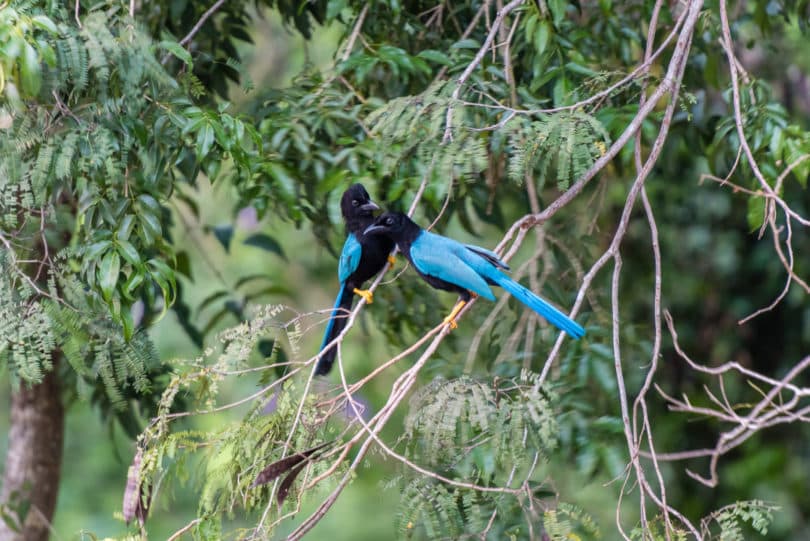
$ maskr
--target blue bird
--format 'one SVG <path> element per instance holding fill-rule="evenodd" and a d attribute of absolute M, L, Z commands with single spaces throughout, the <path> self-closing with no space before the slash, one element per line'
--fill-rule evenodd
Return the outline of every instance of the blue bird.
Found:
<path fill-rule="evenodd" d="M 340 288 L 321 346 L 322 354 L 315 371 L 315 375 L 325 375 L 330 371 L 337 353 L 336 347 L 332 346 L 326 351 L 322 350 L 343 331 L 353 303 L 354 294 L 360 295 L 370 304 L 373 300 L 372 292 L 360 289 L 363 283 L 378 273 L 384 266 L 387 261 L 394 263 L 393 258 L 389 256 L 394 246 L 393 241 L 384 236 L 364 236 L 364 230 L 374 222 L 373 212 L 380 209 L 370 198 L 362 184 L 354 184 L 345 191 L 341 199 L 341 210 L 348 234 L 341 253 L 338 272 Z"/>
<path fill-rule="evenodd" d="M 508 266 L 493 252 L 477 246 L 463 244 L 449 238 L 423 230 L 406 215 L 398 212 L 389 212 L 382 215 L 371 225 L 365 229 L 365 236 L 383 236 L 392 240 L 426 282 L 437 289 L 457 292 L 461 298 L 444 321 L 454 330 L 457 326 L 455 319 L 460 310 L 474 296 L 480 296 L 494 302 L 495 298 L 489 286 L 498 285 L 557 327 L 576 339 L 581 338 L 586 332 L 581 326 L 543 299 L 513 280 L 499 269 L 509 270 Z"/>

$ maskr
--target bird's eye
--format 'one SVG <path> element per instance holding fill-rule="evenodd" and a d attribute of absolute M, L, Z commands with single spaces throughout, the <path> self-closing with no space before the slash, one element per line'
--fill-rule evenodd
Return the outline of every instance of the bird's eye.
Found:
<path fill-rule="evenodd" d="M 390 217 L 386 219 L 386 224 L 389 225 L 393 225 L 394 221 L 393 218 Z"/>
<path fill-rule="evenodd" d="M 359 205 L 359 201 L 355 199 L 353 201 L 352 199 L 352 204 L 355 208 L 356 207 Z"/>

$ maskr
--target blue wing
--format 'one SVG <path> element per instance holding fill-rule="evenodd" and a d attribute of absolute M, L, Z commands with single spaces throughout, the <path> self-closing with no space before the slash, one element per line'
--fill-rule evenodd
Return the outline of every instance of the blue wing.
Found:
<path fill-rule="evenodd" d="M 464 247 L 487 259 L 489 261 L 494 265 L 505 270 L 509 270 L 511 268 L 503 261 L 502 261 L 496 253 L 487 249 L 478 246 L 467 244 L 465 244 Z"/>
<path fill-rule="evenodd" d="M 473 252 L 462 244 L 449 238 L 424 231 L 411 245 L 410 256 L 415 267 L 423 274 L 435 277 L 473 292 L 489 300 L 495 300 L 493 293 L 482 276 L 465 261 L 465 252 L 483 262 L 487 261 Z"/>
<path fill-rule="evenodd" d="M 522 303 L 530 308 L 575 339 L 582 337 L 585 333 L 584 329 L 555 307 L 534 293 L 513 280 L 496 267 L 508 268 L 504 262 L 493 252 L 476 246 L 464 245 L 448 238 L 425 232 L 412 244 L 411 255 L 415 266 L 425 274 L 432 275 L 470 290 L 490 300 L 495 300 L 487 284 L 486 279 L 502 287 Z M 414 258 L 414 248 L 421 245 L 417 252 Z"/>
<path fill-rule="evenodd" d="M 566 332 L 575 339 L 581 338 L 585 334 L 585 330 L 578 324 L 558 309 L 499 270 L 490 262 L 489 258 L 485 258 L 467 250 L 468 255 L 462 254 L 463 260 L 476 272 L 500 286 L 522 303 L 543 317 L 553 325 Z"/>
<path fill-rule="evenodd" d="M 344 283 L 348 278 L 358 267 L 362 253 L 362 246 L 354 234 L 350 233 L 344 243 L 339 262 L 338 275 L 340 283 Z"/>

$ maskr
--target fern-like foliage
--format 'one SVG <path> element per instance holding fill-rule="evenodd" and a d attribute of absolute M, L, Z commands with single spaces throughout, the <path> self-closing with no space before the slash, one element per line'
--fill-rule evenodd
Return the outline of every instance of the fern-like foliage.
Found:
<path fill-rule="evenodd" d="M 561 501 L 556 507 L 545 512 L 543 518 L 543 526 L 546 535 L 550 541 L 593 540 L 601 539 L 600 531 L 590 516 L 582 510 L 575 506 Z"/>
<path fill-rule="evenodd" d="M 552 405 L 553 395 L 548 389 L 532 384 L 537 375 L 524 371 L 520 377 L 512 381 L 507 393 L 501 385 L 494 387 L 469 377 L 448 381 L 437 380 L 423 388 L 412 398 L 403 437 L 411 446 L 413 455 L 433 465 L 456 468 L 471 456 L 465 456 L 465 451 L 478 442 L 485 441 L 487 445 L 475 447 L 488 450 L 498 466 L 523 467 L 532 461 L 536 452 L 544 457 L 556 447 L 557 427 Z M 485 478 L 493 472 L 471 467 L 473 481 Z"/>
<path fill-rule="evenodd" d="M 665 520 L 661 516 L 657 516 L 647 521 L 646 528 L 639 525 L 630 532 L 630 539 L 634 541 L 643 541 L 647 540 L 658 541 L 672 540 L 670 541 L 687 541 L 689 538 L 687 530 L 675 528 L 667 525 Z"/>
<path fill-rule="evenodd" d="M 48 315 L 41 305 L 36 300 L 35 292 L 16 276 L 17 269 L 8 263 L 6 254 L 0 254 L 0 362 L 5 363 L 14 378 L 32 382 L 41 382 L 45 371 L 51 370 L 53 362 L 52 354 L 56 340 L 53 333 Z"/>
<path fill-rule="evenodd" d="M 133 438 L 142 430 L 142 414 L 152 415 L 168 368 L 159 361 L 157 351 L 143 328 L 166 313 L 177 295 L 175 254 L 168 231 L 168 202 L 179 181 L 194 182 L 201 167 L 215 180 L 226 149 L 235 175 L 251 176 L 249 155 L 258 147 L 253 129 L 220 107 L 216 112 L 192 106 L 191 98 L 158 61 L 158 45 L 116 2 L 102 2 L 81 15 L 81 25 L 63 5 L 12 0 L 0 12 L 0 44 L 4 50 L 22 52 L 0 59 L 6 85 L 0 83 L 0 120 L 3 126 L 0 141 L 0 232 L 7 255 L 0 264 L 0 341 L 0 357 L 16 381 L 39 382 L 44 372 L 58 365 L 63 386 L 97 405 L 109 419 L 117 419 Z M 145 308 L 140 322 L 133 316 L 136 303 Z M 160 42 L 169 49 L 184 51 L 176 44 Z"/>
<path fill-rule="evenodd" d="M 217 422 L 208 430 L 187 430 L 173 423 L 175 411 L 180 407 L 185 411 L 204 413 L 231 407 L 220 402 L 220 393 L 227 375 L 250 367 L 249 374 L 258 374 L 263 385 L 275 375 L 273 363 L 281 359 L 282 349 L 293 360 L 299 356 L 300 322 L 296 319 L 288 324 L 281 320 L 287 309 L 279 304 L 252 309 L 249 321 L 219 333 L 219 347 L 208 347 L 199 358 L 175 361 L 175 372 L 160 398 L 157 415 L 138 440 L 142 453 L 136 486 L 149 487 L 164 477 L 164 483 L 188 483 L 190 478 L 189 465 L 194 464 L 199 474 L 194 476 L 195 492 L 199 494 L 198 515 L 201 524 L 195 531 L 199 539 L 223 539 L 223 520 L 238 513 L 256 519 L 268 504 L 273 484 L 254 486 L 259 473 L 268 465 L 290 453 L 288 449 L 304 449 L 323 443 L 324 432 L 317 430 L 321 423 L 315 400 L 310 394 L 301 405 L 300 389 L 293 379 L 281 389 L 280 385 L 268 386 L 247 403 L 247 410 L 235 420 Z M 272 340 L 275 345 L 269 356 L 258 352 L 260 340 Z M 298 429 L 290 443 L 290 448 L 285 447 L 293 421 L 299 414 Z M 297 501 L 296 484 L 292 483 L 291 503 Z M 177 404 L 182 397 L 191 397 L 189 404 Z M 313 464 L 315 474 L 326 466 Z"/>
<path fill-rule="evenodd" d="M 114 412 L 126 410 L 128 401 L 136 396 L 151 394 L 153 378 L 165 370 L 160 360 L 155 346 L 145 332 L 138 332 L 129 340 L 125 339 L 119 324 L 112 320 L 102 300 L 88 295 L 76 278 L 61 276 L 59 284 L 60 300 L 47 299 L 41 303 L 49 317 L 51 328 L 62 353 L 75 373 L 77 393 L 81 398 L 104 401 Z"/>
<path fill-rule="evenodd" d="M 0 258 L 0 345 L 0 362 L 5 364 L 16 382 L 36 383 L 42 380 L 44 373 L 52 369 L 56 358 L 65 361 L 72 370 L 65 371 L 64 385 L 69 391 L 74 381 L 75 395 L 101 406 L 102 411 L 112 414 L 133 437 L 140 431 L 139 421 L 130 407 L 132 400 L 141 399 L 145 411 L 154 410 L 148 399 L 153 383 L 167 368 L 159 360 L 156 348 L 146 333 L 140 332 L 126 341 L 120 327 L 112 320 L 103 302 L 86 293 L 79 280 L 66 271 L 50 273 L 41 290 L 33 290 L 18 267 L 9 263 L 7 254 Z"/>
<path fill-rule="evenodd" d="M 177 295 L 173 247 L 167 241 L 168 201 L 179 181 L 194 183 L 201 168 L 214 180 L 218 177 L 225 152 L 232 162 L 228 175 L 251 178 L 258 166 L 253 161 L 261 144 L 252 126 L 225 112 L 225 104 L 215 111 L 194 106 L 191 100 L 201 89 L 192 83 L 180 85 L 157 60 L 158 44 L 192 62 L 185 49 L 172 42 L 157 43 L 115 4 L 95 6 L 76 26 L 72 15 L 55 3 L 43 9 L 26 2 L 14 2 L 19 35 L 17 46 L 36 54 L 39 68 L 28 75 L 37 80 L 27 102 L 0 104 L 0 114 L 8 124 L 0 141 L 0 225 L 4 228 L 17 227 L 32 215 L 48 229 L 62 229 L 62 235 L 48 238 L 48 254 L 55 254 L 70 244 L 73 261 L 86 287 L 102 296 L 113 319 L 122 326 L 127 340 L 136 333 L 129 309 L 137 299 L 145 301 L 148 310 L 166 311 Z M 21 260 L 41 256 L 25 234 L 18 233 Z"/>
<path fill-rule="evenodd" d="M 422 477 L 411 480 L 402 491 L 397 528 L 403 538 L 451 539 L 458 538 L 466 532 L 477 531 L 484 528 L 485 521 L 480 499 L 475 491 L 456 490 Z"/>
<path fill-rule="evenodd" d="M 509 178 L 521 184 L 527 177 L 534 178 L 541 187 L 549 180 L 554 180 L 559 189 L 565 189 L 605 153 L 610 141 L 607 131 L 595 117 L 580 111 L 567 111 L 540 116 L 535 120 L 501 110 L 499 117 L 487 112 L 486 108 L 470 107 L 462 100 L 454 100 L 451 95 L 456 81 L 441 81 L 432 85 L 419 95 L 393 99 L 369 115 L 365 120 L 379 144 L 381 174 L 399 177 L 392 185 L 392 197 L 397 198 L 415 180 L 429 173 L 431 195 L 441 198 L 449 187 L 448 181 L 476 179 L 493 167 L 497 167 L 503 156 L 507 158 Z M 492 126 L 502 122 L 506 126 L 505 135 L 507 145 L 503 144 L 504 135 L 492 130 Z"/>
<path fill-rule="evenodd" d="M 398 519 L 398 530 L 405 538 L 454 539 L 468 535 L 527 538 L 531 529 L 525 522 L 532 509 L 548 506 L 542 499 L 543 482 L 532 480 L 538 463 L 547 459 L 556 447 L 558 430 L 552 405 L 556 400 L 555 395 L 538 383 L 538 375 L 525 371 L 519 377 L 487 384 L 467 376 L 449 381 L 437 380 L 422 389 L 412 398 L 403 436 L 410 458 L 428 465 L 438 473 L 463 483 L 490 486 L 508 486 L 516 479 L 527 479 L 532 486 L 531 503 L 503 493 L 485 492 L 464 486 L 448 485 L 428 477 L 402 477 L 399 482 L 404 484 Z M 559 504 L 556 508 L 548 511 L 542 522 L 547 535 L 554 539 L 563 539 L 576 532 L 584 532 L 585 538 L 598 538 L 598 530 L 590 517 L 575 507 Z M 500 516 L 495 531 L 487 518 L 494 514 Z M 539 516 L 531 521 L 541 523 Z"/>
<path fill-rule="evenodd" d="M 780 508 L 772 504 L 759 500 L 750 500 L 748 501 L 740 501 L 717 510 L 704 519 L 701 524 L 703 533 L 706 539 L 715 539 L 721 541 L 742 541 L 749 539 L 748 530 L 752 530 L 764 536 L 768 534 L 768 529 L 773 521 L 773 513 Z"/>
<path fill-rule="evenodd" d="M 609 134 L 597 119 L 581 111 L 566 111 L 540 117 L 540 120 L 516 122 L 510 136 L 514 150 L 509 163 L 509 177 L 516 182 L 522 182 L 527 176 L 536 177 L 538 184 L 542 186 L 549 180 L 556 180 L 557 187 L 564 190 L 591 167 L 596 160 L 604 154 L 610 142 Z"/>
<path fill-rule="evenodd" d="M 404 160 L 410 160 L 426 169 L 432 165 L 432 178 L 436 179 L 433 189 L 443 192 L 447 190 L 447 180 L 470 180 L 486 169 L 489 163 L 487 137 L 481 132 L 470 130 L 476 124 L 467 109 L 451 97 L 454 83 L 441 81 L 429 87 L 419 95 L 394 99 L 370 114 L 365 121 L 377 138 L 381 155 L 379 159 L 383 176 L 402 172 L 401 168 L 413 175 Z M 444 139 L 448 110 L 451 117 L 451 140 Z M 401 196 L 395 183 L 392 194 L 394 198 Z M 425 169 L 414 173 L 426 173 Z"/>

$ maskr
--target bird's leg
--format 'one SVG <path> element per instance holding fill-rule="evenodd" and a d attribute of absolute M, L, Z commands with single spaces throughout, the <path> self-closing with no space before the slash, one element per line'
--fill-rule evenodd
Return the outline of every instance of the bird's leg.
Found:
<path fill-rule="evenodd" d="M 393 266 L 395 265 L 396 261 L 395 257 L 393 255 L 389 254 L 387 257 L 387 260 L 390 265 Z"/>
<path fill-rule="evenodd" d="M 371 304 L 373 301 L 373 292 L 369 290 L 362 290 L 354 287 L 353 292 L 356 294 L 364 298 L 367 304 Z"/>
<path fill-rule="evenodd" d="M 468 300 L 462 298 L 456 304 L 451 312 L 443 321 L 444 324 L 449 324 L 451 329 L 456 329 L 458 325 L 455 320 L 456 317 L 462 308 L 467 304 Z M 468 294 L 472 299 L 476 299 L 479 295 L 469 290 Z"/>
<path fill-rule="evenodd" d="M 443 323 L 445 324 L 449 324 L 451 329 L 456 329 L 458 326 L 455 320 L 456 317 L 462 308 L 466 305 L 467 301 L 463 300 L 459 300 L 454 307 L 451 312 L 448 316 L 444 318 Z"/>

